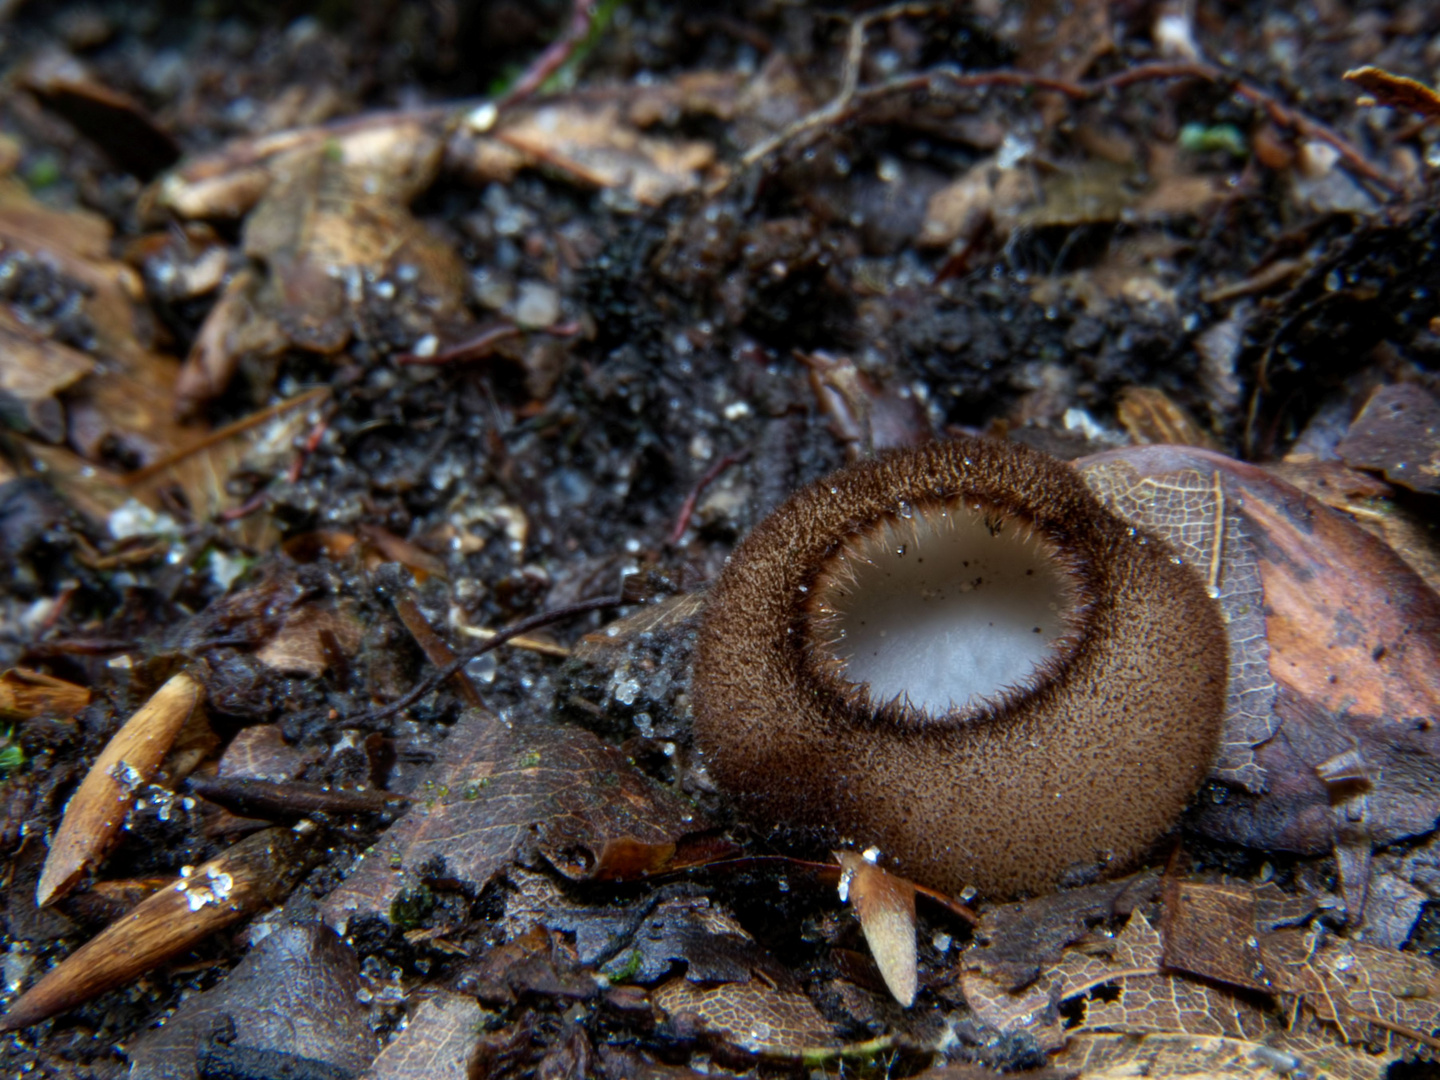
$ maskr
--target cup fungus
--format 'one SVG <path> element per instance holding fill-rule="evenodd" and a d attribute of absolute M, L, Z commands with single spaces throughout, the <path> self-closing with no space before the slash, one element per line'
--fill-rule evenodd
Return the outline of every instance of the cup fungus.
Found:
<path fill-rule="evenodd" d="M 824 832 L 880 851 L 902 874 L 954 893 L 969 885 L 992 897 L 1044 891 L 1068 876 L 1117 871 L 1136 861 L 1174 822 L 1206 774 L 1217 745 L 1225 696 L 1227 645 L 1220 614 L 1200 578 L 1164 546 L 1107 511 L 1067 464 L 1019 445 L 969 437 L 896 452 L 840 471 L 792 496 L 739 546 L 712 589 L 694 666 L 695 738 L 713 777 L 752 820 Z"/>

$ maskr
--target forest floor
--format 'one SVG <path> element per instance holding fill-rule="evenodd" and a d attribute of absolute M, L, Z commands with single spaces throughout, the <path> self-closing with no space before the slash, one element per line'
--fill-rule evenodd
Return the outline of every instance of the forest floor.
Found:
<path fill-rule="evenodd" d="M 1440 786 L 1440 563 L 1433 533 L 1440 482 L 1440 98 L 1440 9 L 1428 2 L 1267 5 L 1133 0 L 811 5 L 775 0 L 324 4 L 8 1 L 0 20 L 0 781 L 4 1003 L 30 1022 L 0 1043 L 0 1070 L 53 1077 L 913 1075 L 1169 1075 L 1420 1075 L 1437 1046 Z M 1238 664 L 1262 671 L 1193 810 L 1146 871 L 1010 905 L 921 898 L 917 1004 L 901 1009 L 844 902 L 825 838 L 766 833 L 738 819 L 698 766 L 689 735 L 689 657 L 704 591 L 738 540 L 797 488 L 880 451 L 964 434 L 1014 439 L 1068 460 L 1162 444 L 1183 449 L 1168 473 L 1225 496 L 1199 512 L 1219 582 Z M 520 623 L 521 635 L 436 678 L 455 657 Z M 110 739 L 137 712 L 149 725 L 122 754 Z M 104 931 L 90 954 L 84 979 L 60 962 Z M 103 800 L 71 799 L 90 773 Z"/>

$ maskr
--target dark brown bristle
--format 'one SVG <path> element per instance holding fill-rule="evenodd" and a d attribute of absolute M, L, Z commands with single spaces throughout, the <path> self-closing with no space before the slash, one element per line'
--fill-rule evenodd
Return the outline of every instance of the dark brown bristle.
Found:
<path fill-rule="evenodd" d="M 1217 744 L 1224 702 L 1228 650 L 1220 613 L 1196 574 L 1173 558 L 1169 549 L 1107 511 L 1065 463 L 1014 444 L 967 438 L 892 453 L 836 473 L 794 495 L 739 546 L 712 590 L 694 664 L 695 736 L 712 775 L 755 821 L 819 829 L 881 851 L 904 875 L 954 893 L 969 885 L 993 896 L 1047 890 L 1070 870 L 1126 868 L 1171 826 L 1206 774 Z M 816 583 L 852 571 L 835 554 L 853 537 L 900 513 L 934 514 L 960 500 L 1041 540 L 1073 590 L 1066 607 L 1067 630 L 1031 677 L 977 705 L 933 715 L 900 699 L 875 702 L 865 688 L 848 681 L 836 656 L 831 598 Z"/>

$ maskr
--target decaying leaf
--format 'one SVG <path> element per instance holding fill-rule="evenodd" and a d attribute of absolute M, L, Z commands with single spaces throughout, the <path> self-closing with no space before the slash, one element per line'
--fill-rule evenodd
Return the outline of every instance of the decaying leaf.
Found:
<path fill-rule="evenodd" d="M 1184 458 L 1170 467 L 1156 466 L 1142 448 L 1099 455 L 1081 463 L 1082 474 L 1095 492 L 1123 517 L 1157 533 L 1206 579 L 1225 615 L 1231 648 L 1226 717 L 1214 774 L 1254 792 L 1265 790 L 1265 772 L 1255 761 L 1253 748 L 1273 735 L 1278 723 L 1274 715 L 1275 683 L 1270 671 L 1261 586 L 1254 546 L 1240 518 L 1236 499 L 1227 500 L 1223 476 L 1213 467 L 1184 468 Z"/>
<path fill-rule="evenodd" d="M 1081 1030 L 1117 1030 L 1140 1033 L 1186 1032 L 1191 1034 L 1257 1039 L 1268 1030 L 1263 1008 L 1229 990 L 1164 973 L 1162 940 L 1142 913 L 1136 911 L 1118 935 L 1092 950 L 1072 949 L 1050 977 L 1054 991 L 1062 999 L 1073 997 L 1111 981 L 1118 982 L 1120 992 L 1113 1000 L 1087 999 Z"/>
<path fill-rule="evenodd" d="M 66 434 L 66 418 L 57 395 L 94 370 L 95 361 L 86 354 L 30 330 L 9 314 L 4 308 L 0 308 L 0 417 L 12 427 L 53 443 L 61 442 Z"/>
<path fill-rule="evenodd" d="M 352 605 L 341 602 L 316 601 L 301 604 L 291 609 L 279 631 L 255 654 L 258 660 L 277 671 L 318 676 L 324 673 L 336 659 L 337 652 L 343 656 L 352 656 L 363 638 L 363 629 L 357 619 Z"/>
<path fill-rule="evenodd" d="M 1397 950 L 1401 949 L 1410 938 L 1425 906 L 1430 900 L 1429 894 L 1405 878 L 1395 873 L 1379 870 L 1371 875 L 1361 923 L 1365 941 L 1370 944 Z"/>
<path fill-rule="evenodd" d="M 839 1044 L 833 1033 L 810 999 L 796 990 L 776 987 L 760 979 L 701 987 L 680 976 L 656 988 L 651 1000 L 668 1015 L 678 1034 L 707 1037 L 733 1050 L 766 1057 L 797 1058 L 807 1051 Z"/>
<path fill-rule="evenodd" d="M 1312 454 L 1290 454 L 1280 462 L 1267 466 L 1270 471 L 1325 504 L 1343 513 L 1384 542 L 1418 574 L 1432 590 L 1440 594 L 1440 550 L 1435 546 L 1429 521 L 1422 515 L 1390 498 L 1394 490 L 1391 486 L 1373 475 L 1350 467 L 1339 461 L 1320 460 Z"/>
<path fill-rule="evenodd" d="M 69 892 L 109 851 L 138 792 L 154 776 L 184 724 L 201 705 L 203 686 L 184 673 L 172 677 L 118 730 L 91 767 L 78 791 L 71 799 L 53 840 L 37 890 L 37 904 L 43 907 Z"/>
<path fill-rule="evenodd" d="M 592 875 L 607 841 L 628 837 L 645 844 L 672 844 L 682 836 L 707 827 L 697 810 L 641 775 L 623 755 L 588 732 L 566 727 L 507 725 L 482 710 L 470 710 L 452 730 L 421 797 L 424 801 L 388 830 L 343 885 L 325 899 L 325 919 L 341 930 L 358 916 L 389 917 L 392 902 L 403 889 L 418 885 L 437 859 L 443 861 L 444 875 L 477 892 L 524 851 L 538 852 L 569 877 L 580 879 Z"/>
<path fill-rule="evenodd" d="M 1344 78 L 1359 85 L 1373 99 L 1372 103 L 1407 109 L 1431 119 L 1440 118 L 1440 94 L 1419 81 L 1395 74 L 1378 67 L 1368 65 L 1344 72 Z"/>
<path fill-rule="evenodd" d="M 1385 545 L 1347 519 L 1262 469 L 1198 449 L 1147 447 L 1098 455 L 1082 465 L 1088 480 L 1126 516 L 1168 538 L 1216 587 L 1230 627 L 1232 647 L 1232 707 L 1217 777 L 1249 788 L 1201 804 L 1199 827 L 1215 836 L 1256 847 L 1319 854 L 1347 837 L 1363 837 L 1362 848 L 1430 831 L 1440 816 L 1440 790 L 1434 783 L 1440 744 L 1440 598 Z M 1255 745 L 1268 728 L 1273 736 L 1253 751 L 1253 761 L 1235 768 L 1241 752 Z M 1247 735 L 1236 734 L 1237 709 Z"/>
<path fill-rule="evenodd" d="M 572 937 L 577 961 L 600 972 L 617 985 L 655 984 L 676 973 L 677 965 L 683 965 L 685 977 L 699 984 L 743 982 L 757 976 L 777 985 L 792 986 L 787 968 L 758 945 L 730 913 L 687 884 L 666 886 L 627 905 L 598 907 L 574 901 L 562 893 L 550 876 L 517 868 L 506 875 L 509 888 L 503 927 L 508 937 L 535 924 Z"/>
<path fill-rule="evenodd" d="M 481 1002 L 493 1006 L 514 1005 L 518 1000 L 542 997 L 558 997 L 574 1001 L 591 999 L 599 990 L 591 974 L 582 970 L 577 955 L 561 936 L 537 924 L 524 933 L 484 953 L 465 966 L 463 983 Z"/>
<path fill-rule="evenodd" d="M 1345 1043 L 1379 1046 L 1392 1057 L 1415 1052 L 1418 1044 L 1440 1051 L 1440 1039 L 1434 1034 L 1440 1027 L 1440 967 L 1427 955 L 1403 952 L 1330 935 L 1319 929 L 1281 930 L 1260 938 L 1259 947 L 1267 973 L 1278 990 L 1298 998 L 1301 1005 L 1327 1024 L 1333 1024 Z"/>
<path fill-rule="evenodd" d="M 1431 958 L 1337 937 L 1319 928 L 1274 929 L 1303 918 L 1314 908 L 1268 884 L 1257 889 L 1241 884 L 1181 881 L 1167 891 L 1164 934 L 1137 910 L 1118 933 L 1096 932 L 1065 951 L 1063 958 L 1027 988 L 1008 993 L 973 969 L 965 972 L 965 994 L 982 1018 L 1003 1032 L 1026 1033 L 1048 1048 L 1066 1047 L 1053 1061 L 1060 1067 L 1084 1066 L 1102 1075 L 1123 1075 L 1147 1060 L 1158 1073 L 1251 1076 L 1262 1066 L 1286 1073 L 1305 1067 L 1339 1075 L 1378 1076 L 1389 1062 L 1440 1043 L 1431 1033 L 1440 1025 L 1440 1010 L 1434 1003 L 1440 970 Z M 1080 1021 L 1068 1033 L 1059 1030 L 1056 1003 L 1079 999 Z M 1124 1041 L 1093 1036 L 1097 1032 L 1125 1033 Z"/>
<path fill-rule="evenodd" d="M 1342 1080 L 1382 1080 L 1390 1062 L 1326 1046 L 1310 1047 L 1295 1039 L 1278 1036 L 1266 1042 L 1180 1033 L 1140 1035 L 1080 1033 L 1072 1037 L 1064 1050 L 1054 1060 L 1059 1068 L 1076 1070 L 1087 1080 L 1133 1080 L 1136 1076 L 1162 1080 L 1184 1077 L 1204 1077 L 1216 1080 L 1274 1080 L 1279 1075 L 1293 1075 L 1303 1070 L 1306 1075 Z"/>
<path fill-rule="evenodd" d="M 367 1006 L 361 1001 L 359 967 L 353 951 L 326 926 L 313 922 L 283 924 L 268 934 L 215 989 L 187 998 L 165 1024 L 141 1036 L 129 1050 L 134 1080 L 190 1080 L 219 1075 L 255 1076 L 264 1067 L 263 1075 L 320 1076 L 354 1076 L 369 1065 L 376 1049 Z"/>
<path fill-rule="evenodd" d="M 307 823 L 296 829 L 269 829 L 249 837 L 148 898 L 125 917 L 79 948 L 22 995 L 0 1019 L 0 1031 L 10 1031 L 31 1025 L 72 1008 L 184 952 L 214 932 L 285 897 L 318 855 L 312 841 L 317 830 Z"/>
<path fill-rule="evenodd" d="M 278 782 L 298 778 L 307 767 L 320 759 L 322 752 L 318 747 L 295 745 L 286 742 L 277 724 L 261 724 L 241 729 L 231 740 L 219 762 L 217 772 L 221 778 L 248 779 L 260 779 Z"/>
<path fill-rule="evenodd" d="M 995 905 L 984 910 L 975 931 L 977 945 L 961 955 L 960 985 L 966 1001 L 985 1023 L 1001 1032 L 1024 1032 L 1049 1051 L 1064 1045 L 1066 1037 L 1049 980 L 1040 978 L 1042 972 L 1061 961 L 1065 948 L 1086 938 L 1094 925 L 1128 913 L 1159 894 L 1159 873 L 1147 871 L 1126 878 L 1048 894 L 1031 900 Z"/>
<path fill-rule="evenodd" d="M 429 995 L 422 1000 L 401 1032 L 387 1044 L 364 1075 L 366 1080 L 469 1080 L 470 1058 L 476 1047 L 476 1033 L 480 1030 L 485 1014 L 473 996 L 441 990 Z"/>
<path fill-rule="evenodd" d="M 1380 388 L 1369 399 L 1336 450 L 1342 461 L 1355 468 L 1372 469 L 1383 472 L 1387 480 L 1419 492 L 1440 494 L 1440 401 L 1422 384 L 1399 384 Z"/>
<path fill-rule="evenodd" d="M 1248 887 L 1185 881 L 1175 888 L 1167 905 L 1162 962 L 1166 968 L 1208 978 L 1221 983 L 1263 991 L 1271 988 L 1262 963 L 1256 936 L 1257 911 L 1254 891 Z"/>
<path fill-rule="evenodd" d="M 409 327 L 416 339 L 445 323 L 462 321 L 462 266 L 450 246 L 423 226 L 406 207 L 432 181 L 440 160 L 442 141 L 422 123 L 397 121 L 387 126 L 357 127 L 332 140 L 305 139 L 263 161 L 264 191 L 246 220 L 242 247 L 257 269 L 236 277 L 209 316 L 180 375 L 177 394 L 182 410 L 192 409 L 223 391 L 245 354 L 272 355 L 289 346 L 325 354 L 339 351 L 352 336 L 354 312 L 365 296 L 365 282 L 389 279 L 404 265 L 421 302 L 413 309 L 423 321 Z M 178 198 L 173 182 L 161 188 L 166 198 Z"/>

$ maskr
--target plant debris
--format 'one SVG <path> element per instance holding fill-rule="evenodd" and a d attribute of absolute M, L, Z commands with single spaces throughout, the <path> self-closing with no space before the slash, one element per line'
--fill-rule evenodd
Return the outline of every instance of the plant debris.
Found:
<path fill-rule="evenodd" d="M 1382 1077 L 1434 1068 L 1440 895 L 1440 562 L 1435 401 L 1440 394 L 1440 139 L 1435 5 L 985 2 L 814 6 L 747 0 L 712 5 L 566 0 L 272 6 L 20 1 L 0 13 L 0 516 L 0 989 L 6 1073 L 40 1076 L 692 1077 L 732 1075 Z M 1100 495 L 1200 572 L 1226 616 L 1231 676 L 1223 747 L 1195 804 L 1138 873 L 1009 903 L 915 892 L 843 844 L 738 818 L 690 740 L 690 656 L 711 581 L 737 542 L 791 492 L 849 461 L 961 432 L 1022 441 L 1073 462 Z"/>

